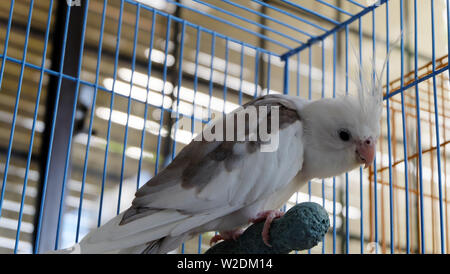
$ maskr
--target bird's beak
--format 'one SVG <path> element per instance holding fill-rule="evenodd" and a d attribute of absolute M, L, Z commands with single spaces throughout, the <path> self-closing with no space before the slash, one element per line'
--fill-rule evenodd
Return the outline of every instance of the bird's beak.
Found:
<path fill-rule="evenodd" d="M 370 138 L 366 140 L 358 142 L 357 144 L 356 151 L 358 157 L 361 162 L 361 163 L 365 164 L 365 168 L 369 167 L 373 162 L 374 161 L 375 153 L 375 141 Z"/>

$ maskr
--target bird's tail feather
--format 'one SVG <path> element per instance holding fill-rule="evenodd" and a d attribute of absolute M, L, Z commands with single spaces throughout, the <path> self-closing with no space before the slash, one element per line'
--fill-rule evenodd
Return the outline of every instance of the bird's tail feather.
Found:
<path fill-rule="evenodd" d="M 175 211 L 163 210 L 163 211 L 153 214 L 138 220 L 136 220 L 125 225 L 120 225 L 121 214 L 103 226 L 87 235 L 80 243 L 82 253 L 100 253 L 132 247 L 160 239 L 165 237 L 181 222 L 188 217 Z"/>
<path fill-rule="evenodd" d="M 164 254 L 174 250 L 179 247 L 182 243 L 192 236 L 187 233 L 182 235 L 174 237 L 168 236 L 152 242 L 147 244 L 145 248 L 140 252 L 138 253 L 145 254 Z"/>
<path fill-rule="evenodd" d="M 139 246 L 143 243 L 147 243 L 158 240 L 165 237 L 178 225 L 184 220 L 189 217 L 174 210 L 162 210 L 153 214 L 124 225 L 120 225 L 124 212 L 120 214 L 102 226 L 92 231 L 87 235 L 83 239 L 80 243 L 69 248 L 52 252 L 51 253 L 87 254 L 98 253 L 116 253 L 129 248 L 132 250 Z"/>
<path fill-rule="evenodd" d="M 168 236 L 143 244 L 122 249 L 116 252 L 122 254 L 164 254 L 173 252 L 177 253 L 175 250 L 185 241 L 193 236 L 186 232 L 185 234 L 178 236 L 174 237 Z"/>
<path fill-rule="evenodd" d="M 191 235 L 189 232 L 219 217 L 234 211 L 233 207 L 215 211 L 214 214 L 208 213 L 192 216 L 180 213 L 179 211 L 170 209 L 161 210 L 152 214 L 122 225 L 123 212 L 102 226 L 86 235 L 80 243 L 68 249 L 55 252 L 57 253 L 81 253 L 85 254 L 110 253 L 122 252 L 129 250 L 131 254 L 142 247 L 142 251 L 154 253 L 165 253 L 174 249 Z M 159 244 L 154 246 L 149 248 L 152 244 Z"/>

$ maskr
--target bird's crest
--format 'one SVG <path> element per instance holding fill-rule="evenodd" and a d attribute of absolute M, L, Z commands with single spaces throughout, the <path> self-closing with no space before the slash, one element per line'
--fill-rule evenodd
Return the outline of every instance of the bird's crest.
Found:
<path fill-rule="evenodd" d="M 363 66 L 361 62 L 359 62 L 359 72 L 358 81 L 355 81 L 357 89 L 358 95 L 357 95 L 362 113 L 366 118 L 370 118 L 372 120 L 379 121 L 383 105 L 383 94 L 382 77 L 387 63 L 388 57 L 387 56 L 381 72 L 377 73 L 375 66 L 375 62 L 376 61 L 372 60 L 372 73 L 368 73 Z"/>
<path fill-rule="evenodd" d="M 372 59 L 371 66 L 371 70 L 367 71 L 363 64 L 361 60 L 356 53 L 356 50 L 353 48 L 354 53 L 358 61 L 358 79 L 355 83 L 358 91 L 358 98 L 362 113 L 368 120 L 372 120 L 379 121 L 381 117 L 381 114 L 383 106 L 383 85 L 382 78 L 388 63 L 390 55 L 392 51 L 393 45 L 398 43 L 403 34 L 402 34 L 392 43 L 390 48 L 386 55 L 381 71 L 378 73 L 376 69 L 375 54 Z"/>

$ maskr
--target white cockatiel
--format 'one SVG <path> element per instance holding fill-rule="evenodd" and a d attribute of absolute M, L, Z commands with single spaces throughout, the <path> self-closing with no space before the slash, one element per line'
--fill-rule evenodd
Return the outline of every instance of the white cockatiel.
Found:
<path fill-rule="evenodd" d="M 233 238 L 237 237 L 241 227 L 248 224 L 250 220 L 257 221 L 266 220 L 262 237 L 267 244 L 271 220 L 279 216 L 278 209 L 306 182 L 314 178 L 326 178 L 339 175 L 364 164 L 368 166 L 373 162 L 375 151 L 375 144 L 379 135 L 380 119 L 382 107 L 382 96 L 380 78 L 375 81 L 363 81 L 358 84 L 358 96 L 348 96 L 310 101 L 286 95 L 268 95 L 257 98 L 226 116 L 231 117 L 251 106 L 261 106 L 278 107 L 279 128 L 271 131 L 279 133 L 279 146 L 275 151 L 265 152 L 260 149 L 263 141 L 193 141 L 183 149 L 167 167 L 138 190 L 130 208 L 97 229 L 89 233 L 79 244 L 65 251 L 75 253 L 166 253 L 176 248 L 184 241 L 200 233 L 208 231 L 221 231 L 220 235 L 213 240 Z M 258 117 L 260 125 L 272 119 L 272 112 L 268 111 L 266 117 Z"/>

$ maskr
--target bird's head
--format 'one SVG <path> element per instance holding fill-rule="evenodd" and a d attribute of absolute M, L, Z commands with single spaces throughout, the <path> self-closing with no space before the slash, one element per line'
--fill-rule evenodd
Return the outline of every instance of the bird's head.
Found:
<path fill-rule="evenodd" d="M 323 99 L 312 103 L 305 108 L 306 119 L 305 124 L 305 133 L 308 137 L 308 144 L 321 150 L 329 152 L 329 156 L 334 153 L 340 164 L 345 167 L 351 169 L 359 165 L 363 164 L 367 167 L 373 162 L 375 155 L 375 146 L 379 136 L 381 108 L 362 108 L 357 98 L 348 96 L 331 99 Z"/>
<path fill-rule="evenodd" d="M 327 177 L 336 176 L 340 174 L 351 170 L 361 165 L 369 166 L 373 163 L 375 155 L 376 145 L 380 132 L 380 121 L 383 103 L 382 102 L 382 89 L 374 80 L 371 84 L 363 83 L 359 86 L 358 96 L 345 96 L 334 98 L 317 100 L 304 107 L 302 118 L 305 118 L 304 129 L 306 146 L 305 152 L 309 153 L 309 157 L 316 157 L 310 162 L 314 162 L 320 167 L 314 168 L 314 177 Z M 321 165 L 323 170 L 319 170 Z"/>

